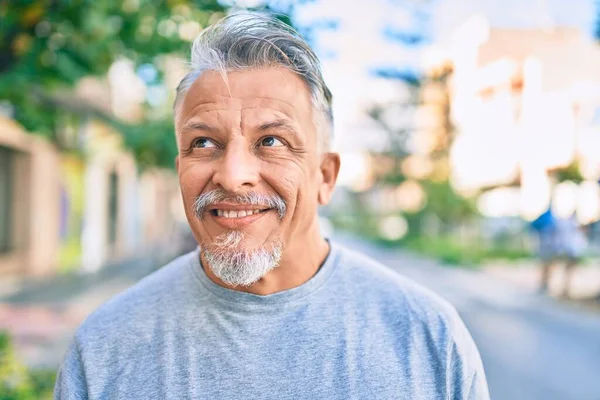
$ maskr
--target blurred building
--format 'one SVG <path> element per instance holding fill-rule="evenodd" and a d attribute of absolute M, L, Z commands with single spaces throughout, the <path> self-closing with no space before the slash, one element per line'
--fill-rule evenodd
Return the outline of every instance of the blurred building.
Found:
<path fill-rule="evenodd" d="M 123 149 L 121 137 L 119 133 L 98 122 L 90 122 L 85 129 L 87 152 L 85 170 L 82 176 L 83 183 L 77 186 L 82 190 L 85 201 L 82 212 L 83 216 L 81 227 L 81 267 L 87 271 L 95 271 L 107 263 L 134 256 L 141 250 L 154 248 L 165 242 L 182 217 L 177 177 L 173 171 L 156 169 L 140 172 L 132 155 Z"/>
<path fill-rule="evenodd" d="M 449 41 L 431 52 L 430 71 L 445 69 L 451 71 L 448 82 L 451 121 L 454 129 L 454 139 L 450 155 L 452 180 L 455 187 L 466 194 L 484 190 L 480 203 L 481 211 L 490 216 L 522 216 L 533 219 L 546 210 L 552 198 L 558 212 L 566 215 L 576 210 L 583 223 L 600 219 L 600 193 L 596 183 L 600 177 L 600 110 L 600 47 L 583 32 L 574 28 L 557 28 L 546 30 L 502 29 L 491 27 L 484 17 L 473 17 L 456 30 Z M 576 171 L 571 182 L 566 178 L 556 181 L 552 177 L 558 171 Z"/>
<path fill-rule="evenodd" d="M 29 134 L 13 121 L 0 116 L 0 275 L 22 275 L 35 276 L 47 274 L 56 266 L 52 260 L 57 258 L 59 243 L 59 212 L 60 208 L 59 175 L 59 155 L 56 149 L 45 141 Z"/>
<path fill-rule="evenodd" d="M 40 138 L 25 131 L 12 120 L 4 117 L 0 119 L 0 278 L 15 277 L 35 277 L 51 275 L 61 270 L 73 270 L 94 271 L 108 264 L 156 250 L 159 245 L 169 244 L 183 216 L 180 204 L 177 178 L 172 170 L 152 170 L 140 172 L 132 156 L 122 147 L 120 135 L 98 121 L 88 121 L 79 131 L 85 138 L 84 154 L 60 151 L 55 146 Z"/>

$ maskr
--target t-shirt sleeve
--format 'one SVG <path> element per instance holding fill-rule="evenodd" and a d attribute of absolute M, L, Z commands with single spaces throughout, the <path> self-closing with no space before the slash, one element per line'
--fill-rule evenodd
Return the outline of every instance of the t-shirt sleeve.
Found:
<path fill-rule="evenodd" d="M 88 399 L 86 378 L 80 353 L 76 340 L 73 340 L 66 354 L 62 365 L 59 370 L 54 390 L 54 400 L 86 400 Z"/>
<path fill-rule="evenodd" d="M 471 382 L 471 386 L 468 393 L 468 400 L 478 400 L 483 399 L 488 400 L 490 399 L 488 385 L 485 376 L 482 372 L 475 372 L 472 378 Z"/>
<path fill-rule="evenodd" d="M 448 398 L 454 400 L 488 400 L 490 399 L 488 386 L 481 358 L 478 350 L 470 334 L 460 318 L 454 323 L 454 328 L 452 344 L 449 350 L 448 371 L 449 387 Z"/>

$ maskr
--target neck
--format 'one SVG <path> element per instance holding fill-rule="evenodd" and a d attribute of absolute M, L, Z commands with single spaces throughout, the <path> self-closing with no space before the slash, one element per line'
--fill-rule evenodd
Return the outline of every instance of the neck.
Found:
<path fill-rule="evenodd" d="M 209 267 L 204 267 L 204 271 L 212 281 L 221 286 L 231 289 L 259 295 L 268 295 L 298 287 L 306 282 L 314 276 L 329 253 L 330 247 L 328 243 L 321 235 L 317 225 L 315 231 L 315 227 L 311 228 L 304 239 L 299 240 L 295 239 L 293 243 L 287 243 L 279 265 L 279 266 L 271 271 L 257 282 L 250 286 L 232 286 L 225 283 L 214 275 L 205 258 L 202 256 L 202 264 Z"/>

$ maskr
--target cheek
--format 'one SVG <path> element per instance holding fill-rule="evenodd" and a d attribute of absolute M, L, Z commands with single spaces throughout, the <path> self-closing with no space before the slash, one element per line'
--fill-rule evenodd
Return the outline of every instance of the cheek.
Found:
<path fill-rule="evenodd" d="M 288 205 L 288 211 L 292 211 L 293 214 L 307 210 L 312 200 L 317 201 L 316 192 L 318 176 L 315 174 L 319 171 L 309 167 L 308 163 L 299 163 L 291 162 L 277 165 L 266 165 L 263 169 L 263 178 L 268 185 L 279 195 L 285 200 Z"/>
<path fill-rule="evenodd" d="M 211 169 L 206 166 L 195 163 L 187 162 L 184 161 L 180 163 L 179 175 L 179 179 L 184 201 L 194 198 L 201 194 L 205 187 L 210 181 Z"/>
<path fill-rule="evenodd" d="M 297 164 L 288 162 L 263 162 L 261 166 L 261 178 L 274 192 L 285 200 L 288 205 L 288 209 L 295 201 L 295 196 L 301 173 L 301 169 Z"/>

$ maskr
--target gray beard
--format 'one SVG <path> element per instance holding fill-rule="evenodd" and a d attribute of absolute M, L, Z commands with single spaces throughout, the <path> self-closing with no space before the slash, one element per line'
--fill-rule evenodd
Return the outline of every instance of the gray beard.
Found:
<path fill-rule="evenodd" d="M 250 286 L 255 283 L 278 266 L 282 255 L 283 246 L 281 242 L 276 242 L 275 244 L 252 250 L 245 250 L 239 246 L 244 237 L 244 233 L 240 231 L 232 231 L 218 236 L 213 244 L 202 246 L 202 251 L 209 268 L 220 280 L 229 285 L 234 286 Z"/>

